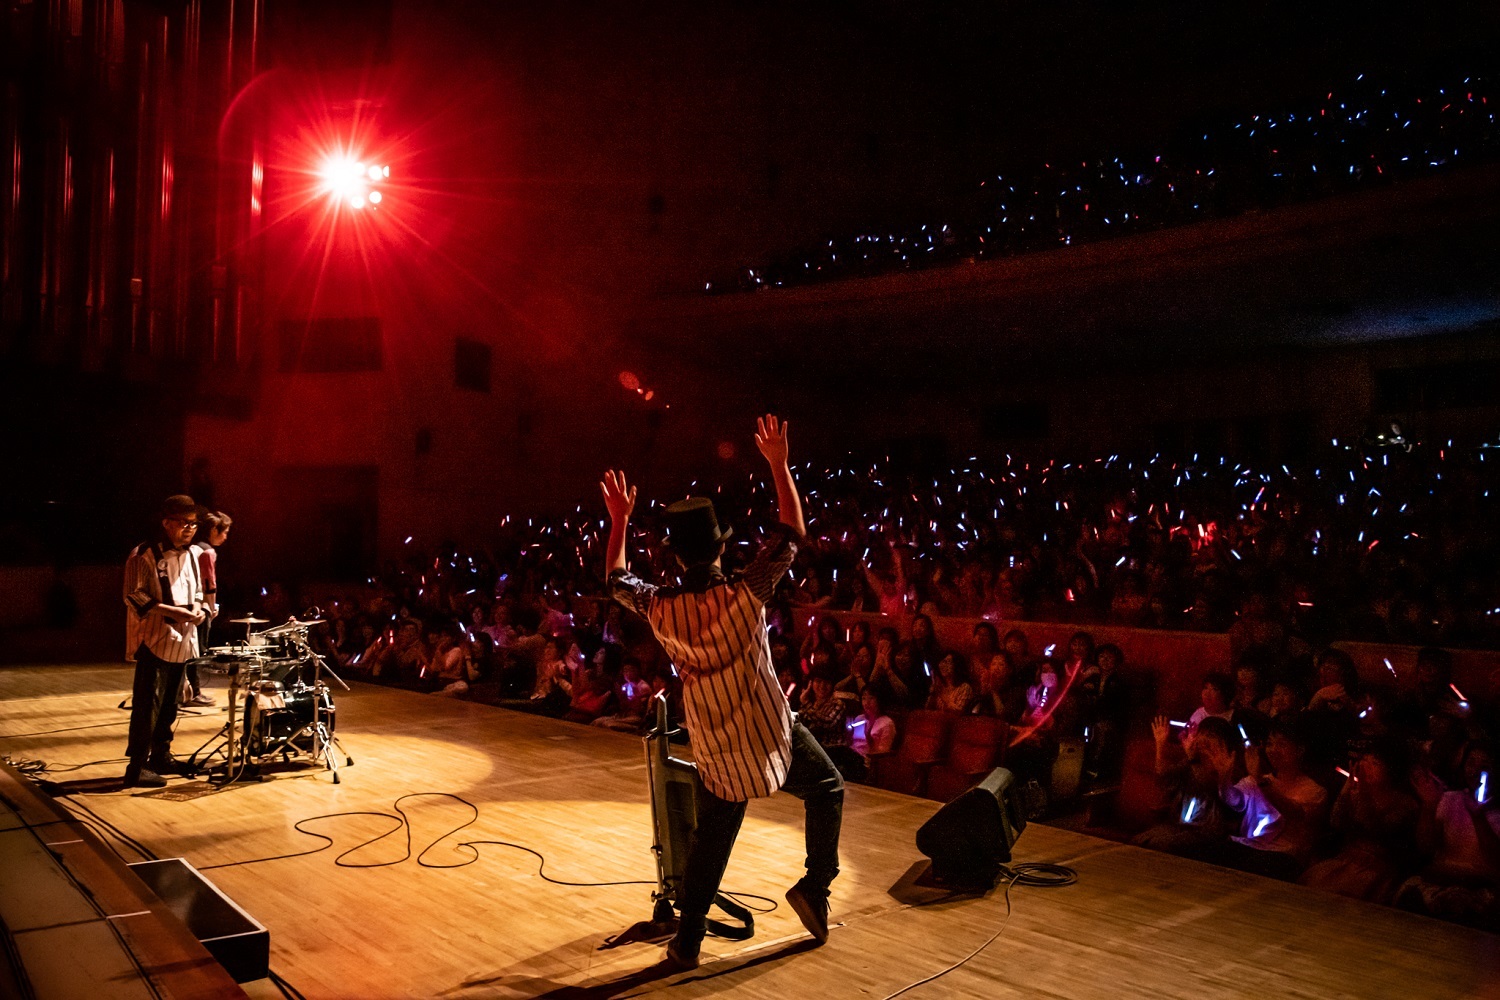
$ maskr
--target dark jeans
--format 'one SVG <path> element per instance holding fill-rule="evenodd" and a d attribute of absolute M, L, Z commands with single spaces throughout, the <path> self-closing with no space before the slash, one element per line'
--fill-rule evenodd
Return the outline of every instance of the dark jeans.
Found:
<path fill-rule="evenodd" d="M 167 662 L 155 656 L 143 644 L 136 652 L 136 668 L 133 685 L 127 752 L 131 768 L 139 768 L 153 762 L 161 763 L 168 759 L 178 707 L 178 695 L 184 675 L 184 664 Z"/>
<path fill-rule="evenodd" d="M 806 876 L 798 883 L 809 891 L 825 895 L 838 872 L 838 847 L 841 827 L 844 781 L 824 750 L 800 722 L 792 726 L 792 762 L 783 790 L 802 800 L 805 808 Z M 722 800 L 700 785 L 697 791 L 697 824 L 688 857 L 679 901 L 684 935 L 694 939 L 701 938 L 703 921 L 717 893 L 746 810 L 746 803 Z"/>
<path fill-rule="evenodd" d="M 194 664 L 187 664 L 185 672 L 193 697 L 202 694 L 200 679 L 198 673 L 198 667 Z"/>
<path fill-rule="evenodd" d="M 200 656 L 209 656 L 209 637 L 212 620 L 209 619 L 197 627 Z M 194 697 L 202 693 L 201 684 L 196 664 L 189 664 L 186 669 L 186 676 Z"/>

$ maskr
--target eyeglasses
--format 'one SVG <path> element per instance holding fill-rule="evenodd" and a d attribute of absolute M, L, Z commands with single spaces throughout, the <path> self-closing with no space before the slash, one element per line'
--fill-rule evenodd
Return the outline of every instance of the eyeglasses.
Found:
<path fill-rule="evenodd" d="M 200 526 L 200 522 L 193 520 L 187 520 L 175 518 L 169 518 L 168 521 L 178 524 L 191 529 L 196 529 Z"/>

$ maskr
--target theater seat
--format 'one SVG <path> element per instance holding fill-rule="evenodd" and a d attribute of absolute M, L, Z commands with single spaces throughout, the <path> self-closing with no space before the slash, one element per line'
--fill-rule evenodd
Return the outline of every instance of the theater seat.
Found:
<path fill-rule="evenodd" d="M 924 793 L 926 797 L 940 801 L 949 801 L 965 791 L 1000 763 L 1010 728 L 1004 720 L 987 716 L 964 715 L 956 718 L 952 724 L 950 746 L 943 761 L 929 769 Z"/>
<path fill-rule="evenodd" d="M 943 759 L 947 748 L 950 727 L 954 719 L 959 718 L 956 714 L 934 710 L 920 709 L 909 712 L 903 721 L 904 729 L 900 733 L 900 740 L 894 752 L 872 760 L 872 783 L 889 790 L 916 795 L 922 793 L 928 769 Z"/>

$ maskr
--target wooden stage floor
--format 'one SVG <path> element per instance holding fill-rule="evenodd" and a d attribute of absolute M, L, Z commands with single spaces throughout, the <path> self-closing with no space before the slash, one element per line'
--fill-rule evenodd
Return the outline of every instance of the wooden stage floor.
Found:
<path fill-rule="evenodd" d="M 814 949 L 786 904 L 758 919 L 755 939 L 736 943 L 708 938 L 703 968 L 669 977 L 656 967 L 663 949 L 643 942 L 601 950 L 606 939 L 650 916 L 650 885 L 568 888 L 539 879 L 534 857 L 508 847 L 482 846 L 478 863 L 443 871 L 405 860 L 387 867 L 338 867 L 339 853 L 395 825 L 379 816 L 347 817 L 310 824 L 337 842 L 323 853 L 207 872 L 217 885 L 271 930 L 272 969 L 309 997 L 619 997 L 882 998 L 967 956 L 1003 927 L 1000 937 L 962 967 L 903 996 L 1187 1000 L 1211 998 L 1500 998 L 1500 939 L 1439 922 L 1040 825 L 1029 826 L 1016 847 L 1016 861 L 1061 862 L 1078 870 L 1078 884 L 1060 889 L 1017 888 L 1009 921 L 1004 893 L 940 902 L 909 884 L 918 861 L 913 832 L 937 808 L 936 803 L 850 785 L 830 942 Z M 643 750 L 635 738 L 487 707 L 358 684 L 337 696 L 338 734 L 356 762 L 335 786 L 322 771 L 305 771 L 195 797 L 113 792 L 74 797 L 163 857 L 184 856 L 200 868 L 316 847 L 292 823 L 321 814 L 359 810 L 389 813 L 398 795 L 419 792 L 453 792 L 478 806 L 479 821 L 426 853 L 429 864 L 463 862 L 455 840 L 511 840 L 546 854 L 548 875 L 566 881 L 653 880 Z M 65 766 L 122 755 L 130 673 L 116 665 L 0 668 L 0 753 Z M 782 794 L 752 804 L 724 886 L 777 899 L 800 874 L 803 852 L 799 802 Z M 455 800 L 408 799 L 414 853 L 470 817 Z M 220 726 L 221 710 L 182 719 L 174 748 L 184 756 Z M 406 846 L 400 832 L 345 859 L 356 864 L 401 860 Z M 104 779 L 121 773 L 117 763 L 53 776 L 55 780 Z M 266 981 L 247 986 L 254 998 L 281 995 Z M 16 737 L 77 726 L 99 727 Z"/>

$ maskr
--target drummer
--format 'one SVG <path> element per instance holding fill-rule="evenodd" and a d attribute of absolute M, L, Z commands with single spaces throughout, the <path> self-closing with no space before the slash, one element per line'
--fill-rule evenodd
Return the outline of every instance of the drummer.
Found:
<path fill-rule="evenodd" d="M 216 563 L 218 547 L 226 541 L 233 523 L 229 515 L 220 511 L 205 511 L 200 515 L 205 531 L 190 549 L 197 555 L 204 592 L 206 619 L 198 628 L 200 651 L 210 649 L 209 637 L 212 625 L 218 614 Z M 190 662 L 186 670 L 188 685 L 184 690 L 183 706 L 212 706 L 216 704 L 215 698 L 202 691 L 197 665 Z"/>

